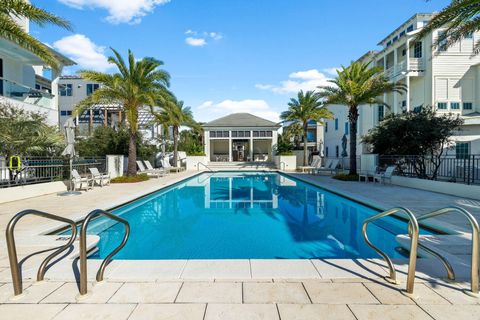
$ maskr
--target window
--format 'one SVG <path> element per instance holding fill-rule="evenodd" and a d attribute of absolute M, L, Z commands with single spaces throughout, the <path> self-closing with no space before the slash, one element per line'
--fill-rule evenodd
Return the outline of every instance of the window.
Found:
<path fill-rule="evenodd" d="M 335 129 L 337 132 L 339 124 L 338 119 L 337 117 L 335 120 Z"/>
<path fill-rule="evenodd" d="M 385 106 L 381 105 L 379 106 L 378 107 L 378 121 L 382 121 L 383 120 L 385 115 L 384 112 L 384 107 Z"/>
<path fill-rule="evenodd" d="M 348 135 L 349 133 L 349 122 L 345 122 L 345 134 Z"/>
<path fill-rule="evenodd" d="M 471 32 L 467 32 L 469 33 L 465 34 L 464 38 L 467 39 L 473 39 L 473 33 Z"/>
<path fill-rule="evenodd" d="M 316 137 L 315 133 L 317 133 L 313 130 L 308 130 L 307 133 L 307 142 L 316 142 Z"/>
<path fill-rule="evenodd" d="M 70 116 L 72 115 L 72 111 L 68 110 L 63 110 L 61 111 L 60 112 L 61 116 Z"/>
<path fill-rule="evenodd" d="M 458 102 L 451 102 L 450 106 L 452 110 L 459 110 L 460 108 L 460 103 Z"/>
<path fill-rule="evenodd" d="M 418 107 L 414 107 L 413 112 L 415 113 L 419 113 L 423 110 L 423 106 L 416 106 Z"/>
<path fill-rule="evenodd" d="M 392 43 L 392 41 L 388 41 L 386 45 L 387 47 L 391 45 Z"/>
<path fill-rule="evenodd" d="M 457 142 L 456 145 L 456 158 L 459 159 L 465 159 L 469 157 L 470 150 L 470 146 L 469 143 L 465 143 Z"/>
<path fill-rule="evenodd" d="M 422 42 L 415 42 L 414 47 L 414 58 L 422 58 Z"/>
<path fill-rule="evenodd" d="M 325 150 L 325 156 L 328 157 L 329 155 L 329 147 L 326 147 Z"/>
<path fill-rule="evenodd" d="M 392 42 L 396 42 L 398 40 L 398 36 L 395 36 L 392 40 Z"/>
<path fill-rule="evenodd" d="M 438 41 L 439 45 L 438 47 L 438 51 L 443 52 L 447 51 L 447 46 L 446 33 L 443 31 L 439 31 L 438 34 Z"/>
<path fill-rule="evenodd" d="M 445 102 L 441 102 L 437 103 L 437 109 L 440 110 L 446 110 L 447 108 L 447 103 Z"/>
<path fill-rule="evenodd" d="M 407 50 L 405 49 L 403 49 L 402 52 L 402 56 L 406 56 L 406 54 Z"/>
<path fill-rule="evenodd" d="M 210 133 L 210 137 L 212 138 L 216 138 L 216 132 L 215 131 L 211 131 Z"/>
<path fill-rule="evenodd" d="M 72 92 L 73 88 L 72 84 L 64 84 L 61 89 L 60 92 L 60 96 L 72 96 Z"/>
<path fill-rule="evenodd" d="M 463 105 L 463 109 L 466 110 L 472 110 L 473 108 L 473 103 L 469 102 L 464 102 Z"/>
<path fill-rule="evenodd" d="M 86 91 L 88 97 L 90 95 L 99 88 L 99 84 L 87 84 L 86 87 Z"/>
<path fill-rule="evenodd" d="M 326 121 L 325 124 L 325 132 L 328 132 L 328 121 Z"/>
<path fill-rule="evenodd" d="M 339 157 L 339 147 L 338 144 L 335 148 L 336 159 L 337 158 Z"/>
<path fill-rule="evenodd" d="M 406 108 L 407 104 L 407 102 L 408 101 L 404 100 L 402 102 L 402 108 Z"/>
<path fill-rule="evenodd" d="M 413 31 L 414 29 L 414 28 L 413 24 L 409 26 L 406 31 L 409 32 Z"/>
<path fill-rule="evenodd" d="M 401 32 L 399 36 L 402 37 L 406 35 L 406 31 L 405 30 Z"/>

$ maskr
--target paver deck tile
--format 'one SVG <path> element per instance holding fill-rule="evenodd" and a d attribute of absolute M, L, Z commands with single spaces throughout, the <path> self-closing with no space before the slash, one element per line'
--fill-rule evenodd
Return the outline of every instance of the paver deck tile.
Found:
<path fill-rule="evenodd" d="M 131 315 L 129 319 L 130 320 L 202 320 L 205 313 L 206 304 L 139 304 L 135 309 Z"/>
<path fill-rule="evenodd" d="M 278 312 L 275 304 L 208 304 L 205 316 L 205 320 L 279 320 Z"/>
<path fill-rule="evenodd" d="M 32 285 L 24 284 L 24 288 L 23 295 L 12 299 L 13 295 L 13 288 L 12 284 L 8 284 L 0 287 L 0 303 L 30 304 L 39 302 L 64 284 L 61 282 L 53 282 L 46 281 L 39 283 L 35 283 Z"/>
<path fill-rule="evenodd" d="M 350 307 L 355 316 L 359 320 L 375 320 L 379 319 L 384 320 L 432 320 L 432 318 L 419 307 L 415 305 L 350 305 Z"/>
<path fill-rule="evenodd" d="M 86 297 L 79 300 L 78 303 L 87 303 L 91 304 L 96 303 L 102 304 L 106 303 L 113 295 L 122 285 L 122 283 L 112 282 L 107 282 L 93 285 L 90 284 L 88 288 L 89 293 Z M 41 303 L 76 303 L 79 294 L 78 283 L 69 282 L 71 283 L 66 283 L 42 300 Z"/>
<path fill-rule="evenodd" d="M 54 316 L 54 320 L 126 320 L 130 315 L 135 308 L 135 304 L 118 304 L 114 305 L 100 304 L 70 304 L 55 317 Z"/>
<path fill-rule="evenodd" d="M 181 286 L 181 283 L 169 282 L 163 283 L 125 283 L 113 296 L 109 301 L 109 303 L 173 303 Z"/>
<path fill-rule="evenodd" d="M 444 298 L 453 304 L 480 304 L 480 298 L 471 296 L 465 293 L 464 290 L 470 291 L 470 286 L 464 289 L 459 286 L 455 284 L 433 283 L 425 283 L 426 286 L 431 289 Z"/>
<path fill-rule="evenodd" d="M 397 305 L 404 305 L 415 304 L 415 302 L 401 292 L 405 289 L 403 287 L 397 286 L 391 284 L 383 283 L 366 283 L 364 284 L 371 293 L 383 304 L 390 305 L 390 304 Z"/>
<path fill-rule="evenodd" d="M 422 283 L 417 283 L 415 284 L 414 293 L 414 301 L 419 304 L 436 305 L 451 305 L 448 301 L 438 294 L 433 290 Z"/>
<path fill-rule="evenodd" d="M 281 319 L 284 320 L 316 320 L 320 319 L 325 320 L 355 320 L 355 317 L 346 305 L 336 305 L 314 304 L 279 304 L 278 307 Z"/>
<path fill-rule="evenodd" d="M 252 277 L 255 279 L 269 278 L 278 279 L 300 279 L 305 278 L 314 279 L 321 277 L 310 260 L 300 260 L 296 259 L 292 260 L 263 260 L 255 259 L 250 261 L 252 272 Z"/>
<path fill-rule="evenodd" d="M 305 287 L 313 304 L 314 303 L 327 304 L 377 304 L 380 302 L 360 283 L 328 283 L 308 282 L 304 282 Z"/>
<path fill-rule="evenodd" d="M 218 279 L 237 279 L 250 278 L 250 265 L 249 260 L 246 259 L 242 260 L 189 260 L 186 265 L 181 275 L 181 279 L 195 279 L 199 280 Z"/>
<path fill-rule="evenodd" d="M 271 303 L 310 303 L 310 301 L 302 283 L 289 283 L 285 282 L 283 283 L 244 283 L 243 286 L 244 303 L 252 303 L 256 304 Z"/>
<path fill-rule="evenodd" d="M 480 319 L 480 305 L 457 305 L 453 306 L 449 305 L 421 305 L 421 307 L 435 319 L 438 320 L 476 320 Z"/>
<path fill-rule="evenodd" d="M 242 283 L 226 282 L 185 282 L 182 287 L 175 302 L 180 303 L 242 303 Z"/>
<path fill-rule="evenodd" d="M 56 315 L 62 311 L 67 305 L 65 304 L 52 304 L 44 305 L 32 304 L 28 305 L 20 304 L 0 304 L 0 318 L 7 320 L 50 320 Z"/>

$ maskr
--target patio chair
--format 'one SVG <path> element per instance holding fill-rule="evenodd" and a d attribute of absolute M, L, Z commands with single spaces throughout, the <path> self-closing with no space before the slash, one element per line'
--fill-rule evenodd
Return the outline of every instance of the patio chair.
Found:
<path fill-rule="evenodd" d="M 386 180 L 389 180 L 391 185 L 391 180 L 394 172 L 396 168 L 396 166 L 388 166 L 384 172 L 374 174 L 373 178 L 374 182 L 380 182 L 384 184 Z"/>
<path fill-rule="evenodd" d="M 315 174 L 319 174 L 325 172 L 332 174 L 334 173 L 339 165 L 339 160 L 337 159 L 333 159 L 335 160 L 332 160 L 329 167 L 321 168 L 314 169 L 313 172 Z"/>
<path fill-rule="evenodd" d="M 318 156 L 314 156 L 314 157 L 310 166 L 302 166 L 298 167 L 302 172 L 309 171 L 307 172 L 311 172 L 315 169 L 321 165 L 321 158 Z"/>
<path fill-rule="evenodd" d="M 160 172 L 163 175 L 165 175 L 169 173 L 164 169 L 166 168 L 154 168 L 152 164 L 151 164 L 149 160 L 145 160 L 143 161 L 146 167 L 147 171 L 155 172 L 156 171 Z"/>
<path fill-rule="evenodd" d="M 177 172 L 177 173 L 184 170 L 184 168 L 182 167 L 174 167 L 170 165 L 169 161 L 170 160 L 166 158 L 162 160 L 161 163 L 164 169 L 169 171 L 170 172 Z"/>
<path fill-rule="evenodd" d="M 323 167 L 321 164 L 321 160 L 316 167 L 311 170 L 311 174 L 315 174 L 319 172 L 317 171 L 324 170 L 329 170 L 333 162 L 333 160 L 329 159 Z M 313 165 L 313 162 L 312 163 Z"/>
<path fill-rule="evenodd" d="M 84 189 L 86 191 L 90 190 L 88 189 L 93 189 L 94 183 L 94 179 L 91 177 L 81 177 L 77 170 L 73 169 L 71 173 L 72 173 L 72 180 L 71 180 L 73 187 L 73 191 Z"/>
<path fill-rule="evenodd" d="M 111 180 L 111 178 L 109 174 L 103 174 L 99 172 L 98 168 L 94 167 L 93 168 L 89 168 L 89 170 L 92 175 L 94 182 L 102 187 L 105 185 L 109 185 Z"/>
<path fill-rule="evenodd" d="M 145 166 L 143 162 L 139 160 L 136 161 L 139 172 L 139 173 L 144 174 L 158 178 L 164 175 L 163 174 L 163 173 L 158 170 L 148 170 Z"/>

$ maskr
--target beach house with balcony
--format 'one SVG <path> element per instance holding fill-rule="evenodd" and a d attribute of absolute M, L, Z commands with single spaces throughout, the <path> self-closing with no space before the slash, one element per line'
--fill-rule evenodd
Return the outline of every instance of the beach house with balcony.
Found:
<path fill-rule="evenodd" d="M 462 156 L 469 154 L 480 154 L 480 55 L 475 55 L 473 51 L 474 43 L 480 38 L 480 33 L 466 35 L 462 40 L 449 48 L 441 45 L 437 48 L 431 46 L 444 30 L 440 27 L 422 39 L 417 40 L 416 35 L 432 18 L 434 14 L 416 14 L 405 22 L 379 42 L 380 49 L 376 51 L 370 51 L 359 59 L 380 67 L 391 81 L 405 84 L 407 90 L 404 94 L 394 93 L 385 94 L 381 98 L 391 107 L 366 105 L 360 107 L 360 112 L 358 132 L 359 138 L 364 135 L 375 126 L 390 112 L 397 113 L 419 110 L 424 107 L 433 107 L 439 113 L 451 113 L 460 115 L 466 121 L 461 129 L 453 138 L 456 146 L 448 152 Z M 349 140 L 348 112 L 345 106 L 328 106 L 334 114 L 336 119 L 326 121 L 325 136 L 325 153 L 327 157 L 342 157 L 342 139 L 344 135 Z M 358 143 L 357 150 L 359 156 L 370 152 L 369 147 Z"/>
<path fill-rule="evenodd" d="M 59 122 L 58 111 L 58 82 L 61 69 L 56 71 L 50 69 L 41 59 L 31 52 L 8 40 L 0 37 L 0 101 L 30 111 L 45 113 L 49 123 L 56 126 Z M 48 47 L 47 47 L 57 58 L 61 63 L 61 67 L 74 65 L 75 62 Z M 28 32 L 29 30 L 29 23 L 28 19 L 17 19 L 18 24 Z"/>

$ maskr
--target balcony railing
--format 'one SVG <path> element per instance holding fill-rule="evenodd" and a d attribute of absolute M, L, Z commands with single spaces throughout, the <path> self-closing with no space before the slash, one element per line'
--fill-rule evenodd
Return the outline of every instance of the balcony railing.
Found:
<path fill-rule="evenodd" d="M 25 103 L 42 107 L 51 108 L 54 96 L 51 93 L 33 88 L 18 83 L 4 78 L 0 78 L 0 95 L 9 98 Z"/>
<path fill-rule="evenodd" d="M 422 58 L 410 58 L 410 60 L 408 66 L 407 65 L 407 61 L 405 60 L 389 68 L 385 71 L 386 76 L 391 79 L 403 74 L 405 75 L 410 72 L 422 72 L 425 70 L 425 66 L 424 59 Z"/>

